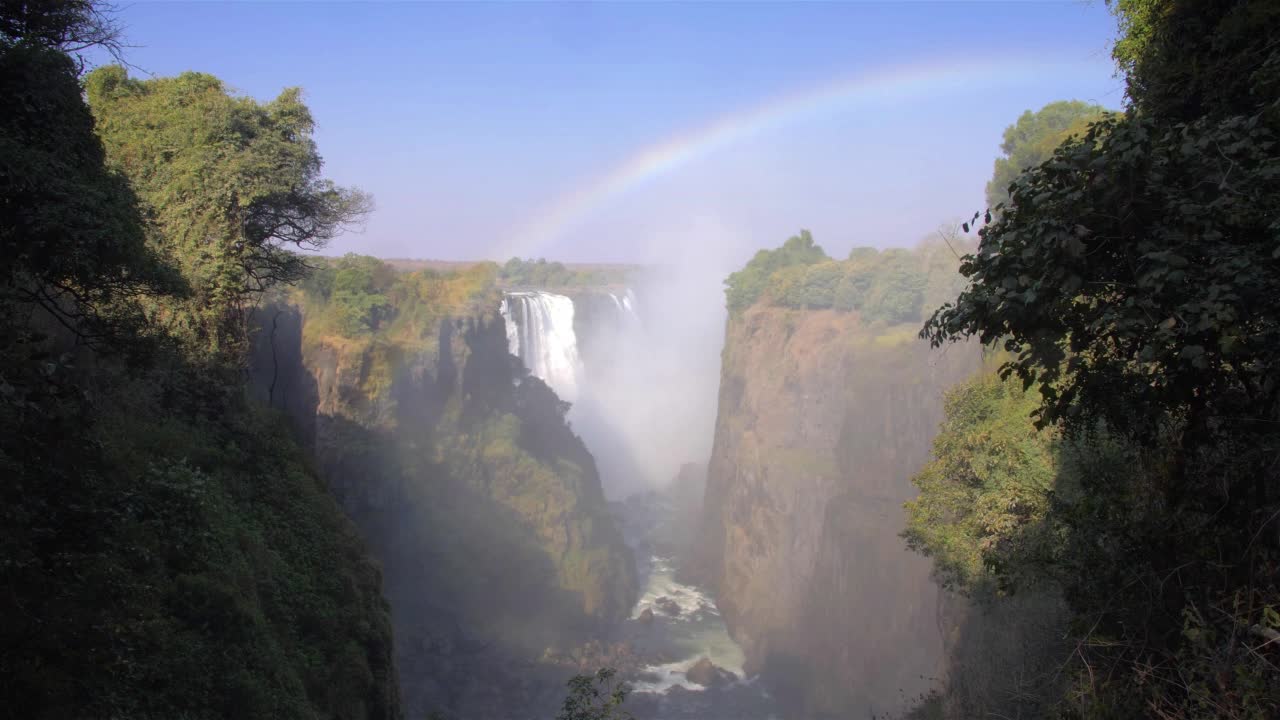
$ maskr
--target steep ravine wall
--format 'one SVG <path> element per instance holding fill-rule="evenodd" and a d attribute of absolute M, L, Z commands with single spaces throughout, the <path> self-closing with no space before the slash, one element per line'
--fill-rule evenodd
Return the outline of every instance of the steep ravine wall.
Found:
<path fill-rule="evenodd" d="M 505 331 L 497 312 L 443 319 L 415 340 L 374 336 L 355 339 L 309 332 L 302 309 L 288 304 L 264 308 L 252 372 L 258 393 L 291 416 L 321 473 L 382 564 L 395 627 L 397 658 L 408 718 L 434 711 L 470 719 L 550 716 L 562 695 L 563 672 L 538 666 L 537 660 L 549 647 L 560 651 L 601 633 L 628 612 L 636 594 L 634 562 L 608 512 L 593 459 L 564 421 L 562 404 L 541 381 L 520 377 L 519 363 L 508 354 Z"/>
<path fill-rule="evenodd" d="M 943 409 L 943 391 L 978 370 L 981 354 L 976 347 L 959 345 L 934 352 L 907 327 L 874 330 L 863 326 L 856 314 L 756 306 L 731 317 L 727 325 L 717 425 L 705 496 L 700 572 L 717 587 L 717 599 L 733 636 L 747 652 L 749 670 L 757 670 L 807 717 L 854 716 L 900 710 L 909 698 L 926 690 L 942 670 L 943 642 L 939 619 L 939 590 L 931 580 L 929 561 L 908 551 L 898 536 L 904 525 L 902 503 L 914 494 L 909 478 L 926 462 Z"/>

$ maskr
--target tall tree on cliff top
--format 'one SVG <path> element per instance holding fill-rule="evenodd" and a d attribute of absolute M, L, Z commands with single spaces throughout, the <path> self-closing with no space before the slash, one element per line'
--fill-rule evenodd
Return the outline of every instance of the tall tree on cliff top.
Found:
<path fill-rule="evenodd" d="M 1090 123 L 1101 118 L 1107 112 L 1101 106 L 1073 100 L 1050 103 L 1037 112 L 1027 111 L 1005 130 L 1001 147 L 1003 155 L 995 160 L 993 175 L 986 188 L 987 205 L 994 207 L 1009 200 L 1008 187 L 1020 173 L 1049 159 L 1057 147 L 1070 136 L 1082 133 Z"/>
<path fill-rule="evenodd" d="M 771 277 L 776 270 L 793 266 L 810 265 L 829 259 L 822 247 L 816 244 L 810 232 L 802 229 L 798 234 L 789 238 L 779 249 L 758 251 L 742 270 L 733 273 L 725 280 L 726 304 L 730 312 L 739 312 L 748 307 L 768 289 Z"/>
<path fill-rule="evenodd" d="M 178 285 L 146 245 L 143 223 L 125 179 L 107 169 L 102 145 L 94 132 L 94 121 L 81 96 L 77 64 L 65 53 L 95 42 L 115 43 L 113 27 L 88 3 L 31 2 L 0 2 L 0 96 L 6 98 L 6 111 L 0 114 L 0 249 L 9 270 L 0 281 L 0 302 L 38 306 L 86 341 L 99 342 L 118 335 L 119 324 L 129 318 L 126 301 L 144 294 L 176 289 Z"/>
<path fill-rule="evenodd" d="M 1105 118 L 1055 150 L 1052 159 L 1021 174 L 1011 185 L 1011 202 L 979 232 L 980 248 L 961 265 L 971 287 L 934 314 L 922 332 L 936 344 L 972 334 L 1013 354 L 1001 370 L 1040 390 L 1039 421 L 1080 440 L 1100 431 L 1134 447 L 1138 460 L 1123 471 L 1092 474 L 1075 495 L 1061 494 L 1050 516 L 1064 539 L 1055 563 L 1085 636 L 1081 654 L 1089 671 L 1105 660 L 1106 681 L 1089 672 L 1085 697 L 1105 698 L 1090 709 L 1101 716 L 1270 717 L 1280 706 L 1280 602 L 1277 463 L 1280 439 L 1280 223 L 1280 5 L 1246 0 L 1120 0 L 1114 4 L 1124 34 L 1114 52 L 1126 74 L 1131 107 L 1124 115 Z"/>
<path fill-rule="evenodd" d="M 371 210 L 371 198 L 356 190 L 339 187 L 321 176 L 322 162 L 311 136 L 315 125 L 298 89 L 287 89 L 269 104 L 231 95 L 219 79 L 201 72 L 142 81 L 129 78 L 121 66 L 108 66 L 95 71 L 86 78 L 87 94 L 111 163 L 126 174 L 153 222 L 152 244 L 179 264 L 193 291 L 189 301 L 163 309 L 162 315 L 186 336 L 203 346 L 235 358 L 243 341 L 246 314 L 262 291 L 275 284 L 296 282 L 306 271 L 305 259 L 295 251 L 317 249 Z"/>

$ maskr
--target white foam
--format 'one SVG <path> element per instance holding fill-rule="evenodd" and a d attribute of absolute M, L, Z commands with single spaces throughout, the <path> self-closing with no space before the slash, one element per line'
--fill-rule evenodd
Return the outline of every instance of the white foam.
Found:
<path fill-rule="evenodd" d="M 502 309 L 510 351 L 521 359 L 532 374 L 547 383 L 562 400 L 576 402 L 582 368 L 574 325 L 574 305 L 572 299 L 566 296 L 541 291 L 507 293 L 504 299 Z"/>
<path fill-rule="evenodd" d="M 700 590 L 692 586 L 677 582 L 674 578 L 674 569 L 669 558 L 654 556 L 651 560 L 650 572 L 645 590 L 633 610 L 632 618 L 637 618 L 647 609 L 651 609 L 655 615 L 666 615 L 656 604 L 657 600 L 664 597 L 674 601 L 680 610 L 680 614 L 673 619 L 688 621 L 698 619 L 699 614 L 703 615 L 720 616 L 713 600 Z"/>

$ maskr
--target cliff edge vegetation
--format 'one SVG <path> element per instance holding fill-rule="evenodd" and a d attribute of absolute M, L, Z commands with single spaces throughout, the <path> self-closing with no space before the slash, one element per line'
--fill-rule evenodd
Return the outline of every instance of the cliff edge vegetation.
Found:
<path fill-rule="evenodd" d="M 1276 461 L 1280 446 L 1280 334 L 1274 299 L 1280 287 L 1275 216 L 1280 204 L 1280 117 L 1276 102 L 1280 79 L 1280 9 L 1268 3 L 1113 2 L 1122 32 L 1113 52 L 1125 76 L 1130 107 L 1092 122 L 1008 184 L 1008 199 L 983 218 L 978 248 L 960 266 L 969 288 L 934 313 L 922 332 L 936 345 L 971 337 L 1002 350 L 998 373 L 954 393 L 932 465 L 920 477 L 909 541 L 932 556 L 940 576 L 981 601 L 985 613 L 1035 595 L 1057 599 L 1033 634 L 1046 652 L 1023 662 L 1014 646 L 1000 663 L 978 662 L 951 674 L 940 706 L 954 718 L 990 713 L 1057 717 L 1266 718 L 1280 713 L 1280 537 Z M 1013 665 L 1027 674 L 990 683 L 990 671 Z"/>
<path fill-rule="evenodd" d="M 901 504 L 915 494 L 909 478 L 927 462 L 931 441 L 942 418 L 943 390 L 969 377 L 980 365 L 979 346 L 958 347 L 937 358 L 917 335 L 925 298 L 956 292 L 958 259 L 943 241 L 913 249 L 858 249 L 843 261 L 831 260 L 805 231 L 775 250 L 763 251 L 726 282 L 730 309 L 722 358 L 718 417 L 707 482 L 699 568 L 716 589 L 717 602 L 733 638 L 744 648 L 749 672 L 760 672 L 774 693 L 806 718 L 890 713 L 901 709 L 908 697 L 928 691 L 945 655 L 938 619 L 940 593 L 931 578 L 929 563 L 906 550 L 898 536 L 905 523 Z"/>
<path fill-rule="evenodd" d="M 96 44 L 119 49 L 116 31 L 97 3 L 6 3 L 0 9 L 0 92 L 7 100 L 0 124 L 0 250 L 8 263 L 0 283 L 0 485 L 2 489 L 0 683 L 8 714 L 31 718 L 399 718 L 400 711 L 387 603 L 380 594 L 381 573 L 277 416 L 248 400 L 241 373 L 246 336 L 235 311 L 253 296 L 259 256 L 278 257 L 281 241 L 311 242 L 347 214 L 324 216 L 304 200 L 318 179 L 319 163 L 306 123 L 294 127 L 281 149 L 302 159 L 302 173 L 278 166 L 263 174 L 244 169 L 249 153 L 200 133 L 173 133 L 164 149 L 137 140 L 143 122 L 93 92 L 107 78 L 124 78 L 120 69 L 103 69 L 87 78 L 93 109 L 85 104 L 79 66 L 67 50 Z M 315 225 L 316 233 L 288 239 L 267 230 L 252 236 L 200 220 L 235 206 L 252 215 L 266 204 Z M 226 181 L 221 195 L 170 172 L 194 160 Z M 204 75 L 200 92 L 212 101 L 237 104 L 249 115 L 262 110 L 252 101 L 233 99 Z M 252 178 L 277 184 L 280 194 L 237 194 Z M 176 230 L 186 222 L 201 228 L 200 250 Z M 193 120 L 196 109 L 168 108 L 177 124 Z M 129 86 L 155 89 L 184 83 L 164 79 Z M 291 117 L 305 118 L 305 108 L 294 103 Z"/>
<path fill-rule="evenodd" d="M 844 312 L 855 311 L 868 323 L 891 324 L 918 322 L 925 307 L 953 296 L 962 288 L 962 279 L 956 271 L 960 253 L 966 250 L 963 240 L 942 239 L 925 243 L 915 249 L 855 247 L 844 260 L 832 260 L 807 230 L 802 230 L 777 249 L 758 251 L 742 270 L 733 273 L 726 279 L 726 304 L 731 314 L 742 312 L 754 304 L 802 309 L 831 309 Z"/>
<path fill-rule="evenodd" d="M 568 406 L 509 353 L 505 326 L 500 315 L 499 266 L 488 262 L 448 271 L 399 272 L 376 258 L 351 255 L 324 260 L 296 290 L 281 295 L 258 316 L 263 328 L 254 361 L 255 384 L 269 402 L 291 413 L 322 474 L 383 563 L 395 623 L 402 680 L 410 713 L 440 711 L 466 718 L 505 717 L 537 707 L 551 713 L 562 697 L 563 668 L 539 667 L 540 657 L 566 652 L 604 631 L 627 614 L 636 597 L 634 561 L 609 513 L 593 458 L 564 419 Z"/>

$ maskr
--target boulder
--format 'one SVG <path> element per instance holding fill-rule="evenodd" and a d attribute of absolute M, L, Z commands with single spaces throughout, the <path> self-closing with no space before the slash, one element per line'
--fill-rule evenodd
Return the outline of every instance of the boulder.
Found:
<path fill-rule="evenodd" d="M 702 657 L 684 673 L 690 682 L 706 687 L 719 687 L 737 681 L 737 675 L 717 666 L 708 657 Z"/>
<path fill-rule="evenodd" d="M 681 613 L 681 609 L 678 603 L 674 600 L 665 596 L 661 596 L 654 600 L 653 606 L 665 614 L 672 616 L 679 616 Z"/>
<path fill-rule="evenodd" d="M 638 615 L 638 620 L 641 624 L 648 625 L 652 624 L 654 620 L 654 613 L 652 608 L 646 608 Z"/>

